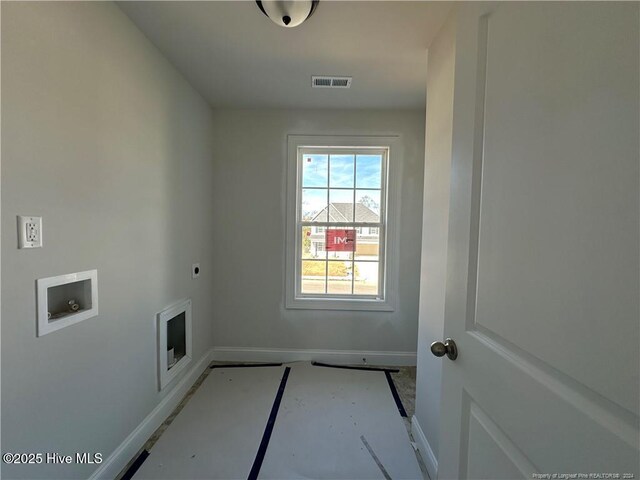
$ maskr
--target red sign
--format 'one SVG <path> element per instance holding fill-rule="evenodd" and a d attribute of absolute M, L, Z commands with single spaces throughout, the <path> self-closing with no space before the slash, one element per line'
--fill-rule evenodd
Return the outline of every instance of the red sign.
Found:
<path fill-rule="evenodd" d="M 326 234 L 325 243 L 327 251 L 345 251 L 352 252 L 356 250 L 356 231 L 353 229 L 327 229 Z"/>

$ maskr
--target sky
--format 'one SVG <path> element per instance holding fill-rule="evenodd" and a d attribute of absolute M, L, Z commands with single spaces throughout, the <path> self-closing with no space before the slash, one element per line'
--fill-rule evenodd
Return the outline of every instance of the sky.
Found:
<path fill-rule="evenodd" d="M 330 172 L 328 170 L 329 156 L 325 154 L 303 155 L 302 208 L 303 217 L 322 210 L 327 205 L 327 190 L 309 189 L 304 187 L 321 187 L 325 189 L 329 187 L 339 187 L 365 189 L 356 191 L 356 203 L 364 196 L 370 196 L 379 206 L 380 202 L 381 172 L 382 155 L 331 155 Z M 353 202 L 353 191 L 337 190 L 332 189 L 329 194 L 330 202 L 347 203 Z M 355 161 L 355 183 L 354 180 L 354 159 Z"/>

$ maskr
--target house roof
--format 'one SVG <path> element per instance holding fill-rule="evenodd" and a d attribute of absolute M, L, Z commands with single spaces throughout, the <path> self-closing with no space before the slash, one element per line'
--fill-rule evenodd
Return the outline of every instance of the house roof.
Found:
<path fill-rule="evenodd" d="M 349 222 L 353 221 L 352 217 L 353 207 L 352 203 L 335 203 L 330 203 L 330 204 L 314 216 L 311 220 L 313 222 L 325 222 L 326 220 L 327 208 L 329 208 L 329 222 L 337 223 L 344 222 Z M 378 223 L 380 219 L 379 215 L 362 203 L 355 203 L 355 212 L 357 221 L 359 222 Z"/>

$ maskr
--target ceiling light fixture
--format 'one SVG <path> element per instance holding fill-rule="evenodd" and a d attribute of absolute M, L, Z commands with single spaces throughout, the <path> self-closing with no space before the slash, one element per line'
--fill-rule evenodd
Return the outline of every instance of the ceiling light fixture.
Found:
<path fill-rule="evenodd" d="M 262 12 L 275 23 L 280 26 L 289 28 L 297 26 L 301 24 L 313 14 L 317 7 L 319 0 L 256 0 L 256 3 Z"/>

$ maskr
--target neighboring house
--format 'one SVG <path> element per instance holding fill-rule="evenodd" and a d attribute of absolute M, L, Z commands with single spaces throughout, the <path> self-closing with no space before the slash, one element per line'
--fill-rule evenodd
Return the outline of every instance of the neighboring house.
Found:
<path fill-rule="evenodd" d="M 338 228 L 350 228 L 350 224 L 353 220 L 353 203 L 331 203 L 311 219 L 312 222 L 326 222 L 328 209 L 328 218 L 330 223 L 335 223 Z M 379 247 L 379 228 L 376 226 L 368 227 L 355 227 L 356 233 L 356 255 L 361 256 L 377 256 Z M 311 241 L 310 250 L 312 255 L 319 257 L 323 257 L 325 253 L 326 226 L 313 226 L 309 237 Z M 355 204 L 355 218 L 358 223 L 379 223 L 380 219 L 379 215 L 374 211 L 362 203 Z M 336 252 L 330 252 L 330 255 L 338 256 Z"/>

